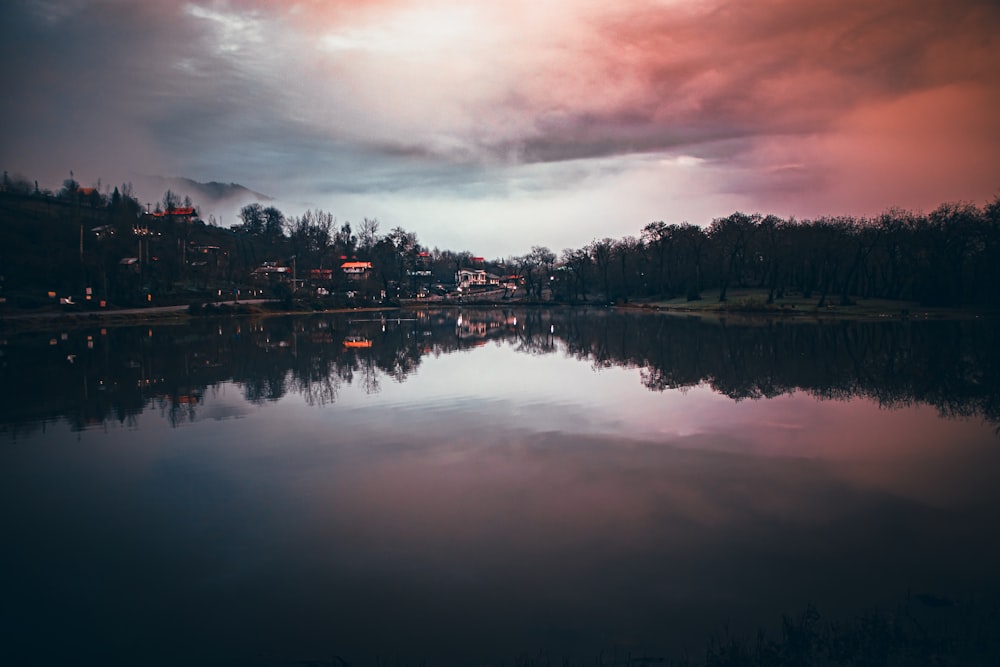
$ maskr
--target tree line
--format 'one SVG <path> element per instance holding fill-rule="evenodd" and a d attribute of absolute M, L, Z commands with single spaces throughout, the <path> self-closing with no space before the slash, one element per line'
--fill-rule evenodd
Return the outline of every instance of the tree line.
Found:
<path fill-rule="evenodd" d="M 499 275 L 517 277 L 528 298 L 574 302 L 685 298 L 699 301 L 708 290 L 720 301 L 726 301 L 732 288 L 757 288 L 764 292 L 769 305 L 792 293 L 818 300 L 819 307 L 832 303 L 846 306 L 858 298 L 904 300 L 935 306 L 1000 305 L 1000 208 L 1000 196 L 981 208 L 971 203 L 947 203 L 926 214 L 894 208 L 872 218 L 845 216 L 801 220 L 738 212 L 703 225 L 650 222 L 638 236 L 596 239 L 582 248 L 566 248 L 559 257 L 545 246 L 533 246 L 527 254 L 479 262 L 470 253 L 426 248 L 417 241 L 416 235 L 399 227 L 380 237 L 377 221 L 366 218 L 357 237 L 348 222 L 336 229 L 331 215 L 313 211 L 287 221 L 275 210 L 252 205 L 241 214 L 250 233 L 276 235 L 284 229 L 295 253 L 310 265 L 322 266 L 327 256 L 360 257 L 374 261 L 383 287 L 396 285 L 411 293 L 417 285 L 415 269 L 427 268 L 426 279 L 449 284 L 458 268 L 479 267 Z"/>
<path fill-rule="evenodd" d="M 0 264 L 9 288 L 21 282 L 67 290 L 84 282 L 95 285 L 110 298 L 125 303 L 139 301 L 150 291 L 162 295 L 249 288 L 254 269 L 266 262 L 295 266 L 300 278 L 322 275 L 331 291 L 351 289 L 392 299 L 411 297 L 437 287 L 453 285 L 458 269 L 477 268 L 514 281 L 521 287 L 512 295 L 523 300 L 602 303 L 638 300 L 729 298 L 732 288 L 757 288 L 771 305 L 790 294 L 817 299 L 819 306 L 872 298 L 907 300 L 935 306 L 1000 305 L 1000 196 L 982 207 L 969 203 L 945 203 L 928 214 L 892 208 L 875 217 L 823 217 L 803 220 L 739 211 L 705 225 L 648 222 L 637 235 L 599 238 L 580 248 L 566 248 L 559 254 L 537 244 L 524 254 L 486 260 L 467 252 L 423 246 L 416 234 L 398 225 L 383 234 L 378 219 L 339 223 L 332 213 L 317 209 L 290 217 L 274 206 L 249 203 L 239 211 L 240 224 L 225 230 L 210 220 L 179 220 L 171 212 L 193 208 L 192 202 L 168 190 L 156 205 L 156 227 L 149 228 L 150 212 L 137 201 L 130 184 L 84 188 L 71 175 L 56 194 L 4 173 L 0 211 L 5 239 Z M 354 260 L 372 262 L 365 282 L 350 281 L 338 271 L 342 262 Z M 137 258 L 131 274 L 119 268 L 123 256 Z M 92 229 L 108 226 L 98 242 Z"/>
<path fill-rule="evenodd" d="M 640 237 L 596 240 L 582 249 L 563 251 L 562 266 L 567 276 L 562 296 L 574 300 L 595 290 L 612 301 L 637 296 L 699 300 L 707 290 L 718 291 L 718 300 L 726 301 L 732 287 L 764 289 L 769 304 L 792 292 L 817 299 L 821 307 L 831 302 L 846 305 L 858 298 L 878 298 L 916 301 L 928 305 L 1000 304 L 995 286 L 1000 284 L 1000 197 L 981 208 L 969 203 L 943 205 L 927 214 L 893 208 L 873 218 L 841 216 L 805 220 L 785 219 L 772 215 L 733 213 L 706 226 L 652 222 L 643 228 Z"/>

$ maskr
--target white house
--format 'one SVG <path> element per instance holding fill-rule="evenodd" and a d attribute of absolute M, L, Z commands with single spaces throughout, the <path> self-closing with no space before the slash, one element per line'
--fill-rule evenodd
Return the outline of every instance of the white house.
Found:
<path fill-rule="evenodd" d="M 500 277 L 489 273 L 482 269 L 473 270 L 469 269 L 460 269 L 456 274 L 456 284 L 460 289 L 465 290 L 472 288 L 487 288 L 492 286 L 499 287 L 500 283 Z"/>

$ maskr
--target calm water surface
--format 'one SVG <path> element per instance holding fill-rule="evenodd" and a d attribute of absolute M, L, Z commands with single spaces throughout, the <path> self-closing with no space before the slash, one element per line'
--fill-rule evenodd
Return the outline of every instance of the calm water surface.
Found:
<path fill-rule="evenodd" d="M 1000 435 L 1000 368 L 995 323 L 949 322 L 727 324 L 602 311 L 485 311 L 200 321 L 186 325 L 8 335 L 0 348 L 5 399 L 0 409 L 1 661 L 7 664 L 298 664 L 341 657 L 351 664 L 499 664 L 526 655 L 593 661 L 603 650 L 672 657 L 701 651 L 712 634 L 776 627 L 782 615 L 813 604 L 832 619 L 895 605 L 914 592 L 955 600 L 1000 592 Z"/>

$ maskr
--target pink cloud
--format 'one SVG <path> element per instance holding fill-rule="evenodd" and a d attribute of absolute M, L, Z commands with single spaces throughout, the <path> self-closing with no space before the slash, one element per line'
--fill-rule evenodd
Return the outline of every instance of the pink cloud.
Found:
<path fill-rule="evenodd" d="M 993 0 L 861 1 L 587 0 L 483 2 L 392 0 L 357 2 L 239 0 L 142 4 L 111 0 L 96 5 L 82 1 L 41 15 L 37 5 L 13 6 L 0 45 L 12 66 L 4 72 L 5 87 L 23 92 L 0 116 L 13 131 L 0 138 L 2 151 L 20 159 L 9 167 L 54 180 L 88 165 L 107 181 L 129 171 L 166 170 L 207 180 L 239 180 L 260 191 L 306 197 L 312 206 L 343 206 L 326 194 L 361 193 L 353 218 L 378 209 L 413 212 L 413 202 L 429 202 L 428 225 L 476 216 L 530 221 L 532 231 L 551 220 L 553 246 L 587 241 L 566 233 L 633 234 L 642 224 L 680 210 L 693 222 L 706 222 L 735 205 L 784 214 L 871 212 L 888 206 L 929 207 L 953 199 L 985 200 L 1000 188 L 998 125 L 1000 8 Z M 606 229 L 609 209 L 628 227 Z M 523 189 L 541 170 L 546 178 Z M 493 236 L 510 236 L 499 222 Z"/>
<path fill-rule="evenodd" d="M 873 215 L 891 206 L 930 210 L 946 201 L 971 201 L 979 203 L 1000 191 L 1000 127 L 993 112 L 1000 104 L 1000 91 L 972 85 L 954 85 L 912 93 L 898 98 L 861 106 L 833 122 L 824 132 L 800 136 L 759 139 L 749 153 L 735 161 L 741 166 L 730 175 L 729 188 L 754 197 L 760 207 L 779 213 L 812 216 L 834 213 Z"/>

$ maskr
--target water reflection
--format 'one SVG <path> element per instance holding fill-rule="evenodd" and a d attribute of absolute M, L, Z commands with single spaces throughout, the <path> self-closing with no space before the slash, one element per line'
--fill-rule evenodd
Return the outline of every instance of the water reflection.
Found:
<path fill-rule="evenodd" d="M 510 664 L 523 652 L 590 665 L 616 646 L 635 655 L 698 655 L 712 631 L 754 631 L 812 603 L 838 619 L 924 592 L 952 600 L 1000 591 L 998 447 L 995 326 L 981 322 L 805 323 L 733 324 L 604 311 L 497 310 L 195 322 L 185 325 L 10 336 L 3 348 L 3 386 L 16 388 L 0 406 L 0 525 L 5 526 L 0 621 L 9 636 L 0 654 L 12 664 L 301 664 L 340 656 L 353 665 Z"/>
<path fill-rule="evenodd" d="M 734 400 L 770 398 L 799 391 L 829 399 L 868 398 L 887 408 L 926 403 L 948 416 L 977 416 L 1000 423 L 1000 353 L 995 345 L 998 324 L 985 321 L 806 322 L 774 321 L 754 324 L 603 311 L 486 309 L 458 311 L 448 310 L 358 317 L 336 316 L 207 321 L 172 326 L 81 329 L 57 334 L 22 334 L 4 340 L 1 375 L 4 386 L 16 388 L 0 407 L 0 428 L 16 434 L 62 418 L 76 430 L 112 422 L 129 425 L 150 405 L 159 408 L 174 425 L 197 418 L 205 393 L 221 382 L 235 381 L 252 405 L 278 400 L 290 393 L 301 395 L 310 406 L 334 403 L 345 385 L 356 385 L 373 395 L 387 382 L 403 382 L 418 371 L 424 357 L 450 354 L 500 341 L 528 355 L 566 354 L 600 368 L 639 368 L 641 384 L 656 392 L 707 385 Z"/>

